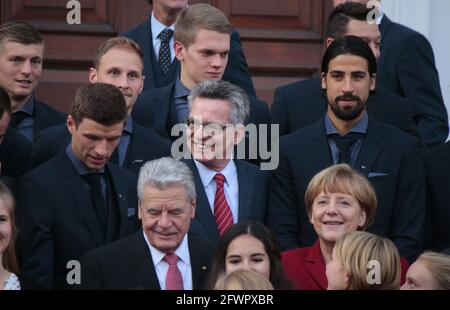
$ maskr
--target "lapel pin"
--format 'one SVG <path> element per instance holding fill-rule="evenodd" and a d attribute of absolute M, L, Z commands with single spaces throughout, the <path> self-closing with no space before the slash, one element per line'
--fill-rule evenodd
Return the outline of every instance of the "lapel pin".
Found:
<path fill-rule="evenodd" d="M 125 199 L 122 195 L 122 194 L 119 193 L 118 195 L 119 199 L 125 201 Z"/>
<path fill-rule="evenodd" d="M 207 270 L 207 266 L 203 266 L 200 268 L 204 271 Z"/>

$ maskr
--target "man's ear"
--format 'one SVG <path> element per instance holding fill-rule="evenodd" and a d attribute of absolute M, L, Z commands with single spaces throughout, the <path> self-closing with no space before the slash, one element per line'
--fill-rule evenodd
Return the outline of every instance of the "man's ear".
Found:
<path fill-rule="evenodd" d="M 370 77 L 370 81 L 369 88 L 370 86 L 370 91 L 374 91 L 376 88 L 376 74 L 374 74 Z"/>
<path fill-rule="evenodd" d="M 184 48 L 183 44 L 179 41 L 174 41 L 174 52 L 175 56 L 180 62 L 184 60 Z"/>
<path fill-rule="evenodd" d="M 244 138 L 245 132 L 245 128 L 243 124 L 239 124 L 235 126 L 234 131 L 234 135 L 233 137 L 234 141 L 233 141 L 235 145 L 239 144 L 242 140 Z"/>
<path fill-rule="evenodd" d="M 97 71 L 94 67 L 90 67 L 89 70 L 89 82 L 92 83 L 97 83 L 98 81 L 98 75 Z"/>
<path fill-rule="evenodd" d="M 67 127 L 70 133 L 73 134 L 73 133 L 76 129 L 76 126 L 75 121 L 69 113 L 67 116 L 66 122 L 67 126 Z"/>
<path fill-rule="evenodd" d="M 326 43 L 327 49 L 331 44 L 331 43 L 335 41 L 335 39 L 331 37 L 327 37 L 329 38 L 326 38 Z"/>
<path fill-rule="evenodd" d="M 322 89 L 326 89 L 327 87 L 326 76 L 326 72 L 322 72 L 321 75 L 321 85 Z"/>

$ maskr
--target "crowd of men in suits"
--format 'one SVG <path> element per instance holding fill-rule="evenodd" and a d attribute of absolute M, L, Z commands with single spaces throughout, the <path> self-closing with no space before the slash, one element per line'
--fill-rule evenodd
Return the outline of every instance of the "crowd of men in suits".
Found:
<path fill-rule="evenodd" d="M 402 256 L 412 261 L 426 248 L 441 250 L 450 247 L 449 219 L 450 155 L 447 112 L 442 97 L 432 49 L 427 40 L 417 32 L 391 21 L 383 14 L 378 16 L 379 25 L 367 23 L 367 1 L 333 1 L 336 7 L 328 19 L 325 51 L 319 76 L 277 88 L 270 111 L 267 104 L 257 98 L 249 73 L 238 33 L 220 10 L 205 4 L 187 6 L 187 1 L 153 0 L 149 19 L 122 35 L 108 40 L 100 45 L 88 73 L 89 84 L 79 88 L 67 116 L 35 98 L 34 91 L 38 86 L 44 55 L 44 39 L 33 26 L 22 22 L 11 22 L 0 26 L 0 148 L 1 178 L 15 193 L 19 221 L 18 256 L 21 269 L 20 279 L 24 288 L 69 288 L 67 262 L 82 259 L 84 288 L 202 288 L 214 247 L 226 229 L 234 223 L 255 220 L 266 224 L 274 233 L 282 250 L 313 245 L 316 237 L 306 212 L 304 194 L 311 178 L 326 167 L 344 162 L 368 178 L 377 193 L 378 211 L 370 231 L 393 240 Z M 258 168 L 261 159 L 238 158 L 234 151 L 241 142 L 251 145 L 244 129 L 245 124 L 280 126 L 279 165 L 274 171 L 264 171 Z M 185 138 L 188 157 L 178 161 L 168 158 L 173 152 L 172 127 L 186 122 Z M 177 271 L 170 259 L 174 252 L 179 258 Z M 269 138 L 268 137 L 258 133 L 258 141 Z"/>

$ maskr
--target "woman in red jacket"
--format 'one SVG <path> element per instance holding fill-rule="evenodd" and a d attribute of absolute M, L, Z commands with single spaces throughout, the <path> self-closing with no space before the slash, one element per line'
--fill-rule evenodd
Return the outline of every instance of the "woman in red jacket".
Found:
<path fill-rule="evenodd" d="M 377 208 L 376 194 L 368 180 L 346 164 L 339 164 L 325 169 L 317 174 L 310 182 L 305 195 L 306 210 L 310 221 L 319 237 L 313 246 L 309 247 L 290 250 L 282 253 L 282 261 L 286 275 L 296 289 L 307 290 L 327 290 L 326 264 L 331 261 L 332 251 L 337 240 L 346 233 L 358 230 L 365 230 L 372 222 L 375 216 Z M 402 259 L 402 281 L 409 265 L 406 260 Z"/>

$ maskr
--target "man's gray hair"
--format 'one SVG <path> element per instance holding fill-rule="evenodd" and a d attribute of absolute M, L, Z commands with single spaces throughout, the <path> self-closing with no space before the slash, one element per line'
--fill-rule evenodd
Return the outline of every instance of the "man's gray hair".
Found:
<path fill-rule="evenodd" d="M 189 109 L 192 110 L 192 102 L 197 98 L 202 98 L 222 100 L 227 101 L 231 104 L 231 108 L 229 112 L 229 116 L 231 123 L 235 125 L 240 124 L 245 125 L 250 112 L 250 105 L 248 96 L 241 88 L 228 82 L 221 80 L 215 81 L 204 81 L 200 83 L 191 90 L 191 93 L 188 97 Z"/>
<path fill-rule="evenodd" d="M 140 170 L 138 182 L 138 195 L 139 201 L 142 201 L 144 194 L 145 187 L 148 186 L 162 190 L 172 186 L 184 186 L 188 196 L 189 202 L 196 202 L 196 193 L 193 175 L 189 167 L 184 163 L 169 157 L 164 157 L 162 158 L 150 161 L 144 164 Z"/>

